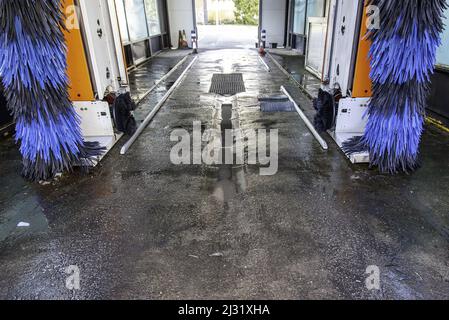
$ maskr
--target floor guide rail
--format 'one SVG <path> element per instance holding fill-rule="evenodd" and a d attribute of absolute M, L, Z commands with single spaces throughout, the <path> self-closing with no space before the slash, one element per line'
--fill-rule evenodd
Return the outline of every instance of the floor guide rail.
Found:
<path fill-rule="evenodd" d="M 152 92 L 164 81 L 169 77 L 183 64 L 184 64 L 187 59 L 188 59 L 189 55 L 187 55 L 180 61 L 166 74 L 160 79 L 156 81 L 155 82 L 155 83 L 150 89 L 145 92 L 141 98 L 137 102 L 137 104 L 139 104 Z"/>
<path fill-rule="evenodd" d="M 272 71 L 271 70 L 270 68 L 263 58 L 259 55 L 259 57 L 258 57 L 260 62 L 264 67 L 267 71 L 268 72 Z"/>
<path fill-rule="evenodd" d="M 183 72 L 173 85 L 167 92 L 164 96 L 154 108 L 144 121 L 139 127 L 135 133 L 130 139 L 122 148 L 120 154 L 125 155 L 138 138 L 153 119 L 170 96 L 182 82 L 184 78 L 187 73 L 191 68 L 198 58 L 197 55 Z"/>
<path fill-rule="evenodd" d="M 313 99 L 314 98 L 310 92 L 305 88 L 303 86 L 298 80 L 294 78 L 292 74 L 288 71 L 275 59 L 271 53 L 267 52 L 267 55 L 271 60 L 281 71 L 283 73 L 292 81 L 297 85 L 297 86 L 305 95 L 311 99 Z"/>
<path fill-rule="evenodd" d="M 281 86 L 281 90 L 290 100 L 294 105 L 296 110 L 304 122 L 315 138 L 320 144 L 321 146 L 324 150 L 328 150 L 328 145 L 324 139 L 322 138 L 313 125 L 298 105 L 284 86 Z"/>

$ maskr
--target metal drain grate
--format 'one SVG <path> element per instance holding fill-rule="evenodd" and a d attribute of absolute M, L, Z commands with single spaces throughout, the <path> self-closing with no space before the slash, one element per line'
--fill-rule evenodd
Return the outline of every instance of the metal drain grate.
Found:
<path fill-rule="evenodd" d="M 296 112 L 295 107 L 293 103 L 285 96 L 277 96 L 275 97 L 267 97 L 261 98 L 259 99 L 260 103 L 261 111 L 264 112 Z"/>
<path fill-rule="evenodd" d="M 212 82 L 211 87 L 209 92 L 218 94 L 223 95 L 235 95 L 242 92 L 245 92 L 246 90 L 243 79 L 243 75 L 240 73 L 235 73 L 233 74 L 214 74 L 212 78 Z"/>

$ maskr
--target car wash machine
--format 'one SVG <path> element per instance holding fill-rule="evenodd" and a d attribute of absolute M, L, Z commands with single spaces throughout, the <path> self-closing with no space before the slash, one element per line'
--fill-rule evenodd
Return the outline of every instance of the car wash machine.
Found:
<path fill-rule="evenodd" d="M 331 0 L 329 10 L 322 77 L 322 87 L 315 102 L 317 113 L 315 124 L 317 129 L 328 132 L 353 163 L 369 163 L 384 173 L 410 172 L 417 168 L 419 145 L 424 126 L 426 102 L 429 91 L 430 77 L 434 70 L 437 48 L 441 42 L 440 35 L 443 29 L 443 13 L 446 7 L 446 0 L 366 0 Z"/>
<path fill-rule="evenodd" d="M 36 181 L 50 179 L 57 174 L 77 166 L 86 166 L 95 165 L 113 147 L 122 133 L 115 131 L 109 103 L 105 99 L 109 93 L 122 93 L 127 91 L 127 76 L 114 0 L 47 0 L 18 0 L 16 1 L 0 1 L 0 76 L 3 86 L 8 108 L 13 115 L 16 129 L 16 141 L 19 145 L 23 160 L 23 175 L 28 179 Z"/>

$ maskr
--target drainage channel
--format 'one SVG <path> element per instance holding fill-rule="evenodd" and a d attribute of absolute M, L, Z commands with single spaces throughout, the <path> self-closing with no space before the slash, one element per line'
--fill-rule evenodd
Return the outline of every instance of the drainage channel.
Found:
<path fill-rule="evenodd" d="M 239 121 L 239 115 L 236 107 L 236 103 L 221 103 L 221 122 L 220 126 L 222 143 L 221 162 L 218 169 L 218 176 L 214 194 L 216 199 L 223 203 L 227 209 L 228 203 L 239 193 L 246 191 L 246 180 L 244 170 L 244 165 L 239 163 L 236 153 L 234 133 L 240 130 Z M 243 139 L 242 135 L 238 133 L 237 137 Z"/>

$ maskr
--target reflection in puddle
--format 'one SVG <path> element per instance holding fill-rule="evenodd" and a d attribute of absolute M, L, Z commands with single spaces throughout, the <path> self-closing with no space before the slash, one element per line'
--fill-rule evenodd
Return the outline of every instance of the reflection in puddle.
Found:
<path fill-rule="evenodd" d="M 224 203 L 225 205 L 239 193 L 245 192 L 247 188 L 247 183 L 243 165 L 235 166 L 227 164 L 226 156 L 230 149 L 233 153 L 233 159 L 235 159 L 234 141 L 229 141 L 226 138 L 226 130 L 238 130 L 239 128 L 238 121 L 234 118 L 238 118 L 238 111 L 235 109 L 235 116 L 233 119 L 233 104 L 222 104 L 221 109 L 221 122 L 220 126 L 222 139 L 225 143 L 222 152 L 222 164 L 219 169 L 217 182 L 214 193 L 214 197 L 220 202 Z"/>
<path fill-rule="evenodd" d="M 2 213 L 0 227 L 0 242 L 10 237 L 17 237 L 26 234 L 45 232 L 48 228 L 48 222 L 39 203 L 39 199 L 35 196 L 31 196 L 19 201 L 15 201 L 13 206 L 12 206 Z M 26 228 L 18 228 L 18 224 L 28 225 Z"/>

